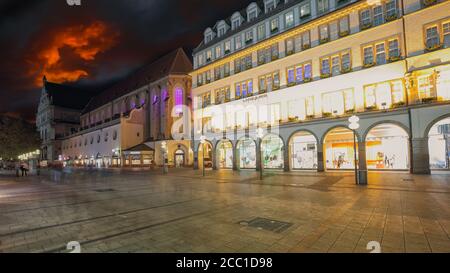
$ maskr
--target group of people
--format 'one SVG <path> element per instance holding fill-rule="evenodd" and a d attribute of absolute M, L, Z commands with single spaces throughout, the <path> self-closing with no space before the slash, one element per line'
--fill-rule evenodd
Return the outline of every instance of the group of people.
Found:
<path fill-rule="evenodd" d="M 28 176 L 29 166 L 27 162 L 16 162 L 16 175 L 18 178 L 21 174 L 22 178 L 24 176 Z"/>

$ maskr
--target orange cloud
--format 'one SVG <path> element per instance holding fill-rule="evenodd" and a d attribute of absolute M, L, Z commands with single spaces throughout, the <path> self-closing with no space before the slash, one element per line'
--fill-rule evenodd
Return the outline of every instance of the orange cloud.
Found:
<path fill-rule="evenodd" d="M 89 72 L 82 68 L 77 69 L 69 68 L 72 65 L 61 57 L 61 49 L 66 48 L 70 49 L 80 60 L 86 63 L 93 62 L 97 55 L 109 49 L 115 45 L 118 37 L 118 32 L 111 31 L 104 22 L 97 21 L 90 24 L 71 27 L 61 30 L 54 34 L 50 42 L 45 44 L 38 52 L 34 62 L 34 67 L 40 67 L 39 73 L 33 72 L 36 76 L 34 82 L 39 87 L 42 83 L 42 76 L 45 75 L 50 81 L 61 82 L 73 82 L 83 77 L 89 76 Z"/>

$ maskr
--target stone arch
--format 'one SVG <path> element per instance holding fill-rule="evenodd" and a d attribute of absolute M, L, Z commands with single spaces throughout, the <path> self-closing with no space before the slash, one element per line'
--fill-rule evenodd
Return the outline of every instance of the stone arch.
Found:
<path fill-rule="evenodd" d="M 214 148 L 215 158 L 215 167 L 218 169 L 232 169 L 234 164 L 235 156 L 235 147 L 232 141 L 226 138 L 220 140 L 218 140 Z M 219 158 L 220 154 L 222 153 L 218 150 L 222 147 L 219 146 L 224 143 L 228 143 L 230 145 L 231 151 L 231 163 L 227 161 L 227 158 Z M 221 164 L 222 160 L 225 160 L 224 164 Z"/>
<path fill-rule="evenodd" d="M 393 120 L 384 120 L 382 121 L 378 121 L 372 124 L 366 129 L 361 140 L 365 141 L 370 131 L 376 127 L 383 124 L 392 124 L 398 126 L 404 130 L 407 134 L 409 138 L 411 138 L 410 129 L 406 125 L 401 122 Z"/>
<path fill-rule="evenodd" d="M 288 156 L 287 161 L 289 168 L 288 167 L 289 170 L 296 169 L 318 169 L 319 151 L 319 139 L 316 134 L 312 131 L 307 129 L 301 129 L 294 131 L 289 137 L 287 143 L 287 158 Z M 302 165 L 304 166 L 309 165 L 309 161 L 307 164 L 305 159 L 312 160 L 312 166 L 304 167 L 297 166 L 297 168 L 294 167 L 294 160 L 293 153 L 292 149 L 294 137 L 295 137 L 301 133 L 305 133 L 310 135 L 314 138 L 316 147 L 315 151 L 310 152 L 306 150 L 306 153 L 300 153 L 303 155 L 299 156 L 299 161 L 305 162 L 305 164 L 296 164 L 298 165 Z"/>
<path fill-rule="evenodd" d="M 251 137 L 243 136 L 236 141 L 236 143 L 234 151 L 234 155 L 235 165 L 236 165 L 238 169 L 256 169 L 257 161 L 257 148 L 258 146 L 256 140 Z M 245 141 L 251 141 L 251 142 L 252 147 L 254 147 L 254 151 L 245 149 L 246 150 L 243 151 L 248 152 L 245 161 L 242 161 L 243 158 L 240 153 L 241 144 Z M 254 159 L 252 158 L 254 155 Z"/>
<path fill-rule="evenodd" d="M 268 133 L 262 138 L 262 142 L 260 148 L 262 155 L 262 159 L 264 160 L 263 164 L 265 169 L 284 169 L 285 165 L 286 145 L 285 140 L 280 135 L 272 133 Z M 270 151 L 273 153 L 267 156 L 266 151 L 263 150 L 263 146 L 265 148 L 266 143 L 265 142 L 269 137 L 274 137 L 279 140 L 280 140 L 282 145 L 280 149 L 280 151 Z M 269 159 L 266 158 L 269 157 Z"/>
<path fill-rule="evenodd" d="M 441 115 L 440 117 L 436 118 L 428 124 L 425 130 L 424 135 L 425 138 L 428 138 L 430 132 L 434 125 L 435 125 L 439 122 L 445 119 L 450 118 L 450 113 L 446 113 L 448 114 Z"/>
<path fill-rule="evenodd" d="M 329 134 L 331 132 L 336 129 L 343 128 L 341 129 L 346 129 L 351 131 L 348 127 L 348 126 L 341 124 L 337 124 L 339 125 L 335 125 L 327 129 L 324 133 L 321 138 L 321 142 L 318 144 L 324 144 L 326 138 Z M 361 139 L 360 135 L 358 131 L 356 131 L 356 133 L 357 141 L 361 141 Z"/>

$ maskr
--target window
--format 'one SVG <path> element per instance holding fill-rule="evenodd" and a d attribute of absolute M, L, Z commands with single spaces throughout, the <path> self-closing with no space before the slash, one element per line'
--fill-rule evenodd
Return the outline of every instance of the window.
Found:
<path fill-rule="evenodd" d="M 374 64 L 373 55 L 373 47 L 371 46 L 367 47 L 366 46 L 363 50 L 364 54 L 364 64 L 365 66 L 369 66 Z"/>
<path fill-rule="evenodd" d="M 198 57 L 198 61 L 199 65 L 203 65 L 204 63 L 203 58 L 203 54 L 200 54 Z"/>
<path fill-rule="evenodd" d="M 329 58 L 324 58 L 326 59 L 322 59 L 321 64 L 321 75 L 324 76 L 329 76 L 330 74 L 330 62 Z"/>
<path fill-rule="evenodd" d="M 261 93 L 268 92 L 279 89 L 280 87 L 280 76 L 278 71 L 276 72 L 259 77 L 259 92 Z"/>
<path fill-rule="evenodd" d="M 273 33 L 278 32 L 279 28 L 279 22 L 278 18 L 274 18 L 276 19 L 272 19 L 270 22 L 271 28 L 271 33 Z"/>
<path fill-rule="evenodd" d="M 210 50 L 209 49 L 206 53 L 206 61 L 209 62 L 212 60 L 212 51 Z"/>
<path fill-rule="evenodd" d="M 231 41 L 226 41 L 224 45 L 224 52 L 225 54 L 229 54 L 231 51 Z"/>
<path fill-rule="evenodd" d="M 183 112 L 183 89 L 179 88 L 176 88 L 175 91 L 175 113 L 178 114 L 182 114 Z"/>
<path fill-rule="evenodd" d="M 206 43 L 208 43 L 212 40 L 212 36 L 213 35 L 210 34 L 206 35 L 206 36 L 205 40 L 206 38 Z"/>
<path fill-rule="evenodd" d="M 287 80 L 288 86 L 289 86 L 302 83 L 311 79 L 311 64 L 309 63 L 304 63 L 306 64 L 302 64 L 288 68 L 287 71 Z"/>
<path fill-rule="evenodd" d="M 290 28 L 294 26 L 294 15 L 293 11 L 291 11 L 285 14 L 285 28 Z"/>
<path fill-rule="evenodd" d="M 384 42 L 382 43 L 376 44 L 375 48 L 376 52 L 376 64 L 385 64 L 386 62 L 386 55 L 385 48 L 385 44 Z"/>
<path fill-rule="evenodd" d="M 202 108 L 209 107 L 207 106 L 211 105 L 211 92 L 206 92 L 204 93 L 199 96 L 199 100 L 201 107 Z"/>
<path fill-rule="evenodd" d="M 328 11 L 329 7 L 329 0 L 317 0 L 317 12 L 318 14 L 322 14 Z"/>
<path fill-rule="evenodd" d="M 311 15 L 311 9 L 310 2 L 309 2 L 302 4 L 300 7 L 300 18 L 304 18 L 307 17 Z"/>
<path fill-rule="evenodd" d="M 236 36 L 235 39 L 235 47 L 236 49 L 240 49 L 242 46 L 242 41 L 241 36 Z"/>
<path fill-rule="evenodd" d="M 342 62 L 342 70 L 343 72 L 347 72 L 351 70 L 351 62 L 350 53 L 348 52 L 341 55 Z"/>
<path fill-rule="evenodd" d="M 363 28 L 371 25 L 371 17 L 370 10 L 368 9 L 362 11 L 360 17 L 361 15 L 361 24 Z"/>
<path fill-rule="evenodd" d="M 266 35 L 265 31 L 266 27 L 265 29 L 265 24 L 262 24 L 258 26 L 257 30 L 258 34 L 257 33 L 258 39 L 259 40 L 263 40 L 265 37 L 265 33 Z"/>
<path fill-rule="evenodd" d="M 292 37 L 287 39 L 286 38 L 285 45 L 286 51 L 286 55 L 290 55 L 294 53 L 295 51 L 294 38 Z"/>
<path fill-rule="evenodd" d="M 222 88 L 216 90 L 215 93 L 215 102 L 216 104 L 220 104 L 225 103 L 230 101 L 230 86 Z"/>
<path fill-rule="evenodd" d="M 217 46 L 215 51 L 216 53 L 216 58 L 220 58 L 222 55 L 222 50 L 221 46 Z"/>
<path fill-rule="evenodd" d="M 399 57 L 400 57 L 399 43 L 397 39 L 393 40 L 391 40 L 388 42 L 389 52 L 389 58 L 390 60 L 394 60 Z"/>
<path fill-rule="evenodd" d="M 447 22 L 442 25 L 443 31 L 443 43 L 445 48 L 446 48 L 450 47 L 450 22 Z"/>
<path fill-rule="evenodd" d="M 275 9 L 275 1 L 270 1 L 266 2 L 266 13 L 271 11 Z"/>
<path fill-rule="evenodd" d="M 394 104 L 404 103 L 404 86 L 402 80 L 393 80 L 395 81 L 385 82 L 369 85 L 364 87 L 365 105 L 366 109 L 386 109 L 390 108 Z"/>
<path fill-rule="evenodd" d="M 433 79 L 433 75 L 426 75 L 418 77 L 418 90 L 419 98 L 421 99 L 430 98 L 434 98 L 437 96 L 435 88 Z"/>
<path fill-rule="evenodd" d="M 277 42 L 269 47 L 264 48 L 260 50 L 259 49 L 257 53 L 258 57 L 258 65 L 261 65 L 270 62 L 270 61 L 278 59 L 279 55 L 279 51 L 278 44 Z"/>
<path fill-rule="evenodd" d="M 426 44 L 427 48 L 432 48 L 439 45 L 440 41 L 439 37 L 438 28 L 437 26 L 433 26 L 426 29 Z"/>
<path fill-rule="evenodd" d="M 339 20 L 339 36 L 341 36 L 341 37 L 346 35 L 349 34 L 349 18 L 347 15 Z"/>
<path fill-rule="evenodd" d="M 373 25 L 376 25 L 374 26 L 380 25 L 384 23 L 383 14 L 383 8 L 381 5 L 373 8 Z"/>
<path fill-rule="evenodd" d="M 250 11 L 248 15 L 248 20 L 249 22 L 257 18 L 257 11 L 255 10 L 251 11 Z"/>
<path fill-rule="evenodd" d="M 315 112 L 314 107 L 314 97 L 312 96 L 308 97 L 305 100 L 306 106 L 305 104 L 306 110 L 306 115 L 309 117 L 314 116 Z"/>
<path fill-rule="evenodd" d="M 240 24 L 240 19 L 237 19 L 233 21 L 232 24 L 232 29 L 234 30 L 238 28 L 239 28 Z"/>
<path fill-rule="evenodd" d="M 337 56 L 333 56 L 331 59 L 331 71 L 333 76 L 338 75 L 340 74 L 341 68 L 340 57 L 339 55 Z"/>
<path fill-rule="evenodd" d="M 223 27 L 219 29 L 218 34 L 219 37 L 223 36 L 225 33 L 225 27 L 224 29 Z"/>
<path fill-rule="evenodd" d="M 250 53 L 249 55 L 239 58 L 235 60 L 235 73 L 238 73 L 246 70 L 252 68 L 252 56 Z"/>
<path fill-rule="evenodd" d="M 396 17 L 397 13 L 396 8 L 396 0 L 390 0 L 385 3 L 386 12 L 386 18 L 392 18 Z"/>
<path fill-rule="evenodd" d="M 302 45 L 303 49 L 306 49 L 310 47 L 310 33 L 311 32 L 307 31 L 302 34 Z"/>
<path fill-rule="evenodd" d="M 320 27 L 319 25 L 320 42 L 325 42 L 329 40 L 329 30 L 328 25 L 321 25 Z"/>
<path fill-rule="evenodd" d="M 247 44 L 252 42 L 253 40 L 253 30 L 249 30 L 251 31 L 247 31 L 246 34 L 246 42 Z"/>
<path fill-rule="evenodd" d="M 236 99 L 243 98 L 253 95 L 253 81 L 251 80 L 246 80 L 248 81 L 241 82 L 236 84 L 235 89 L 235 97 Z"/>
<path fill-rule="evenodd" d="M 347 111 L 354 110 L 355 106 L 354 94 L 352 89 L 349 89 L 341 91 L 324 94 L 322 97 L 323 106 L 323 113 L 333 115 L 341 115 L 347 112 Z"/>

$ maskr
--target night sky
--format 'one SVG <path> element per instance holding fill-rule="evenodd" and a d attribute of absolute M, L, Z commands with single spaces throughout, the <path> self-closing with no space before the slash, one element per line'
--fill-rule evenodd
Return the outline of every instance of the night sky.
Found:
<path fill-rule="evenodd" d="M 36 112 L 44 73 L 49 81 L 69 84 L 96 93 L 128 75 L 138 68 L 160 56 L 182 46 L 189 54 L 201 41 L 203 32 L 208 26 L 212 26 L 219 20 L 231 16 L 233 12 L 244 8 L 253 1 L 235 0 L 81 0 L 81 7 L 70 7 L 65 0 L 0 0 L 0 112 L 33 120 Z"/>

